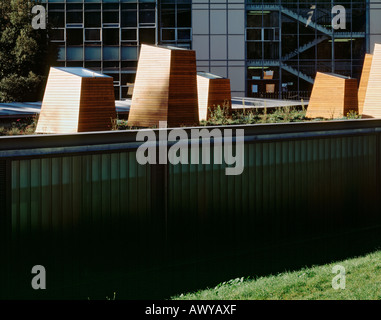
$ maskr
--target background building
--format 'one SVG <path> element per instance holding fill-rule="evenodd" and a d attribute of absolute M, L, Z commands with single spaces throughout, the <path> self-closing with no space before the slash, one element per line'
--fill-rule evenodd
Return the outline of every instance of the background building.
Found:
<path fill-rule="evenodd" d="M 159 44 L 184 47 L 196 50 L 198 70 L 217 74 L 231 79 L 232 96 L 245 96 L 299 99 L 309 97 L 316 71 L 331 72 L 359 78 L 365 53 L 372 52 L 374 42 L 381 42 L 381 3 L 366 1 L 336 1 L 236 0 L 134 0 L 45 0 L 49 20 L 55 27 L 54 41 L 60 46 L 58 66 L 74 66 L 90 68 L 114 77 L 116 99 L 130 98 L 135 77 L 140 43 Z M 345 10 L 345 29 L 333 30 L 332 23 L 332 8 L 337 5 L 343 6 Z"/>

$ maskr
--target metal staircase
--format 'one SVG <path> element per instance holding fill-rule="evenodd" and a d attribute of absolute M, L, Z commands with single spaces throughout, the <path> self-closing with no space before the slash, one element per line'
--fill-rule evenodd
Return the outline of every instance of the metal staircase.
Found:
<path fill-rule="evenodd" d="M 288 9 L 281 5 L 270 5 L 248 4 L 246 6 L 247 10 L 264 11 L 281 11 L 281 13 L 315 29 L 323 34 L 312 41 L 300 47 L 294 51 L 285 55 L 279 60 L 248 60 L 248 66 L 274 66 L 279 67 L 300 78 L 310 83 L 314 84 L 314 79 L 311 77 L 284 63 L 286 61 L 305 51 L 330 38 L 354 38 L 365 37 L 365 32 L 339 32 L 335 30 L 329 29 L 313 21 L 309 21 L 308 18 L 298 14 L 292 10 Z M 330 14 L 328 11 L 326 14 Z"/>
<path fill-rule="evenodd" d="M 282 57 L 282 61 L 286 61 L 303 52 L 315 46 L 321 42 L 322 42 L 330 37 L 327 36 L 322 36 L 318 38 L 317 38 L 310 42 L 302 46 L 290 53 Z"/>
<path fill-rule="evenodd" d="M 250 10 L 261 11 L 280 11 L 284 14 L 304 24 L 304 25 L 308 25 L 313 28 L 328 36 L 338 38 L 347 38 L 349 37 L 354 38 L 358 38 L 365 37 L 365 32 L 343 32 L 335 31 L 328 29 L 313 21 L 308 21 L 308 18 L 302 16 L 291 10 L 280 5 L 266 5 L 250 4 L 246 4 L 246 8 Z"/>
<path fill-rule="evenodd" d="M 256 67 L 267 66 L 281 67 L 281 68 L 302 79 L 313 84 L 315 80 L 311 77 L 305 74 L 286 64 L 282 62 L 282 63 L 278 60 L 248 60 L 247 62 L 247 66 L 252 66 Z"/>

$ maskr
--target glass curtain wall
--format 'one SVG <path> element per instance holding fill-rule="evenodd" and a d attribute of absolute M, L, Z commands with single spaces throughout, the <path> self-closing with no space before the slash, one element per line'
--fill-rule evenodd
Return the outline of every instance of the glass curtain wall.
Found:
<path fill-rule="evenodd" d="M 360 79 L 367 39 L 366 28 L 366 1 L 298 1 L 272 0 L 262 1 L 246 0 L 246 43 L 247 65 L 247 96 L 259 97 L 298 99 L 303 98 L 308 99 L 312 89 L 313 81 L 317 71 L 335 73 Z M 332 13 L 332 9 L 336 6 L 344 14 L 345 20 L 337 20 L 339 24 L 345 21 L 345 28 L 336 30 L 332 25 L 332 19 L 338 15 Z"/>
<path fill-rule="evenodd" d="M 160 13 L 159 17 L 160 23 L 160 36 L 161 44 L 166 45 L 186 48 L 191 50 L 192 30 L 191 28 L 192 24 L 191 14 L 192 0 L 162 0 L 160 3 Z"/>

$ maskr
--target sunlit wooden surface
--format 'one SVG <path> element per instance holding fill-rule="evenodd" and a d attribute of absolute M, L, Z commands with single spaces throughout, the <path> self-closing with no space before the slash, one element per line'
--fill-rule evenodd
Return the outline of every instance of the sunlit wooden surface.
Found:
<path fill-rule="evenodd" d="M 164 122 L 166 126 L 173 127 L 185 125 L 198 125 L 198 114 L 197 85 L 196 58 L 195 51 L 169 47 L 142 45 L 139 60 L 128 122 L 129 126 L 146 127 L 159 127 L 159 121 Z"/>
<path fill-rule="evenodd" d="M 199 72 L 197 76 L 198 95 L 199 115 L 199 120 L 205 120 L 209 119 L 210 113 L 218 106 L 223 107 L 227 107 L 230 114 L 231 110 L 231 95 L 230 80 L 225 78 L 220 77 L 212 74 L 204 73 Z"/>
<path fill-rule="evenodd" d="M 51 68 L 36 129 L 36 133 L 68 133 L 112 130 L 112 122 L 116 117 L 114 89 L 113 84 L 113 78 L 98 74 L 86 69 L 80 68 Z"/>
<path fill-rule="evenodd" d="M 365 100 L 366 92 L 368 86 L 369 78 L 371 67 L 373 56 L 372 54 L 366 54 L 364 61 L 361 78 L 358 93 L 359 114 L 362 114 Z"/>
<path fill-rule="evenodd" d="M 358 112 L 358 83 L 357 79 L 350 78 L 334 74 L 317 72 L 306 115 L 309 118 L 324 118 L 328 119 L 341 118 L 348 115 L 350 111 Z"/>
<path fill-rule="evenodd" d="M 375 44 L 373 56 L 369 74 L 369 78 L 366 92 L 365 97 L 363 109 L 363 117 L 381 118 L 381 44 Z"/>

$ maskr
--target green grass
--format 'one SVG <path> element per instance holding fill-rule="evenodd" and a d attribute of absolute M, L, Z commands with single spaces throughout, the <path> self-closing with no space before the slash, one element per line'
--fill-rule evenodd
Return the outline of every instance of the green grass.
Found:
<path fill-rule="evenodd" d="M 292 272 L 287 272 L 254 279 L 249 279 L 239 278 L 222 283 L 213 288 L 173 297 L 171 299 L 180 300 L 306 300 L 377 300 L 381 299 L 381 250 L 362 257 L 358 257 L 321 266 L 316 266 Z M 332 286 L 332 280 L 337 274 L 332 273 L 332 268 L 336 265 L 342 265 L 345 269 L 345 289 L 334 290 Z"/>

